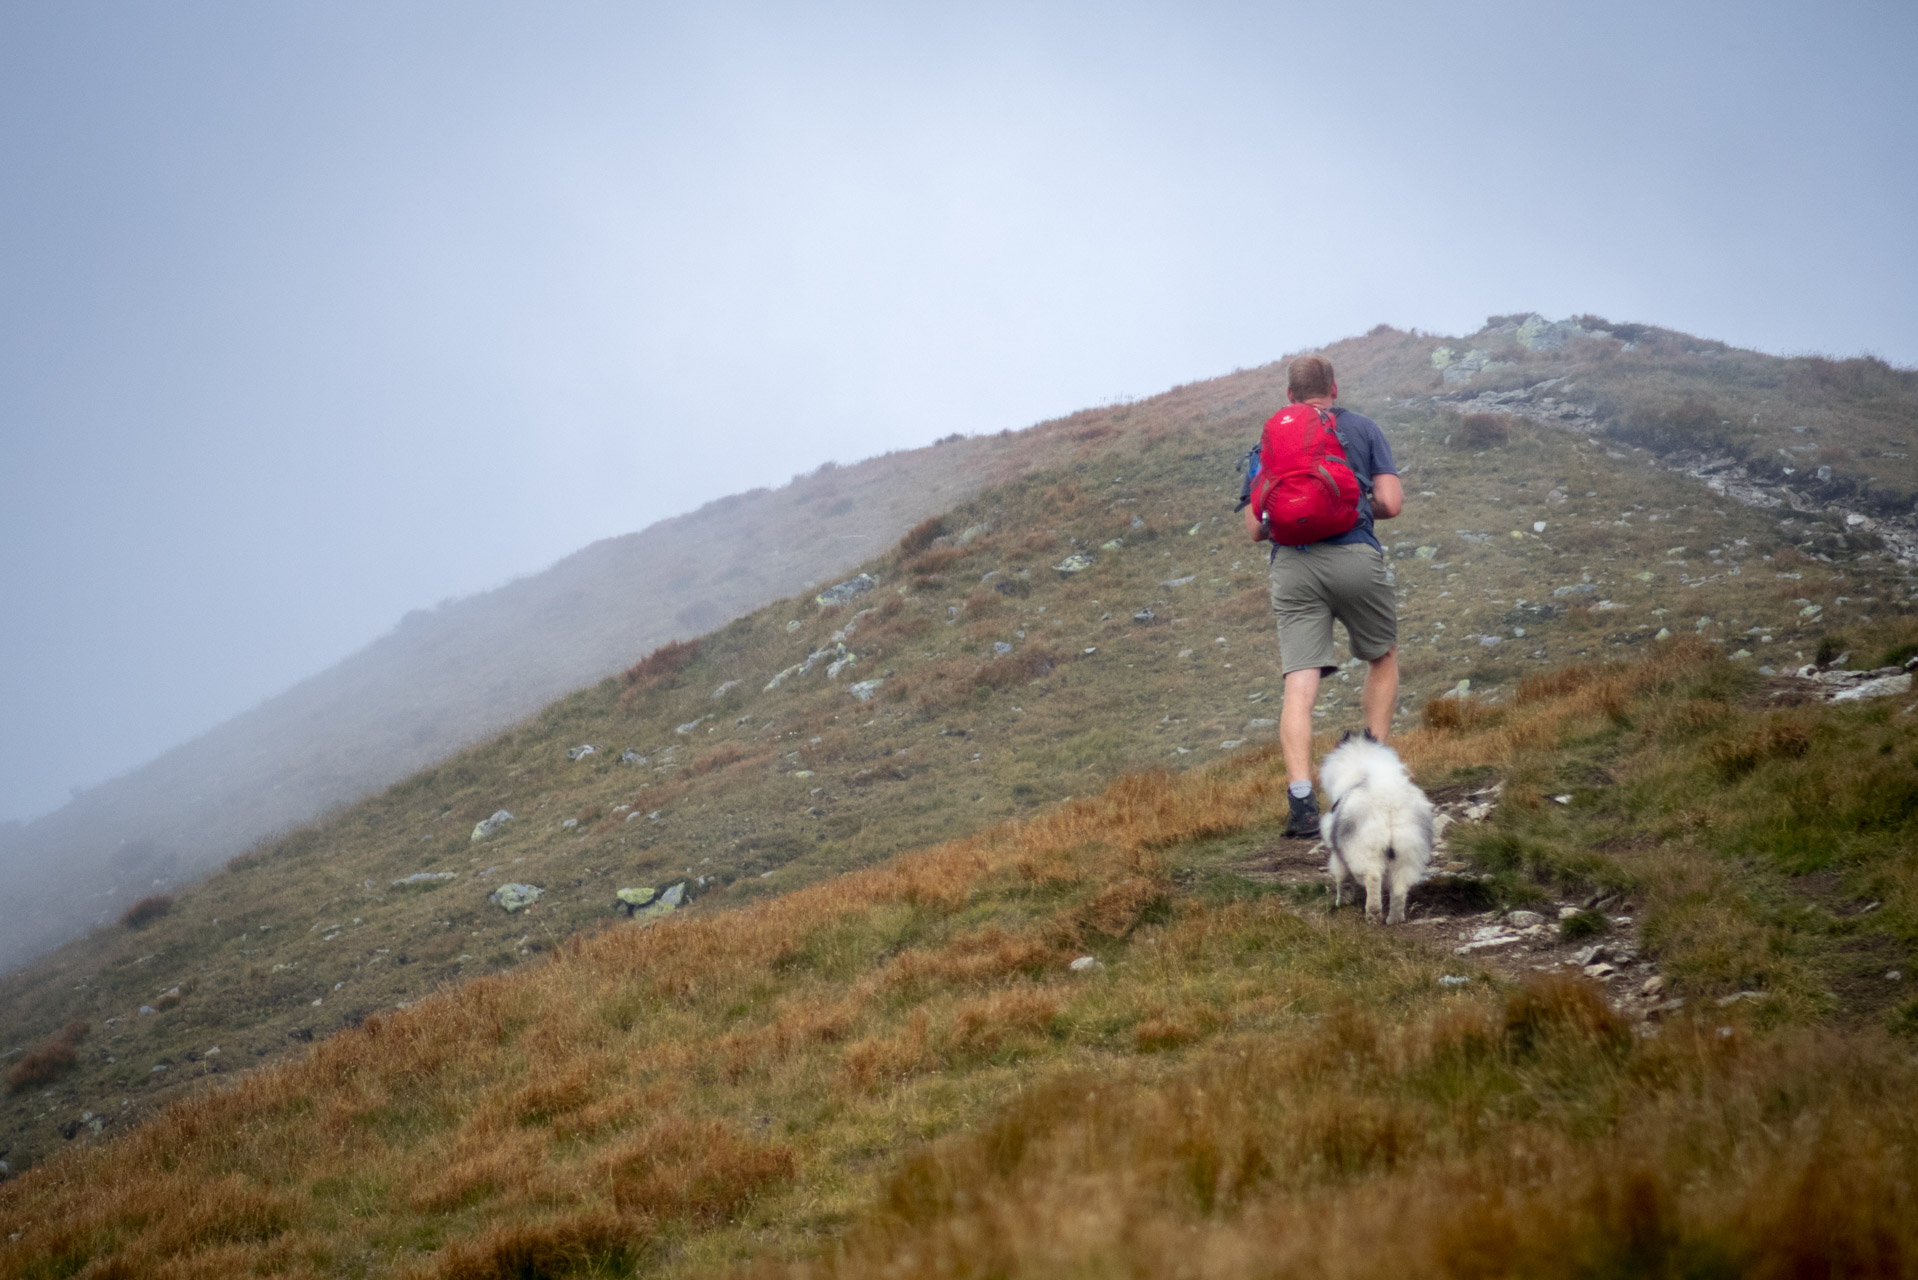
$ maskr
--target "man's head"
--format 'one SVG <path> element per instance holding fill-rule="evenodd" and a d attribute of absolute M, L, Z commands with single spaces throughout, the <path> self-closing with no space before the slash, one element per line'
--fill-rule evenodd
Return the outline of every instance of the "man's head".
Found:
<path fill-rule="evenodd" d="M 1315 400 L 1332 400 L 1337 398 L 1338 391 L 1331 361 L 1319 356 L 1302 356 L 1292 361 L 1288 370 L 1288 398 L 1293 404 Z"/>

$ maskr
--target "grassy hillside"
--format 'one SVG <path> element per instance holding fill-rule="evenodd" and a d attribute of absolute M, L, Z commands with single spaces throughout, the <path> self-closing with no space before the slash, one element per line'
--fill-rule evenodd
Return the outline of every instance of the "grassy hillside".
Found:
<path fill-rule="evenodd" d="M 1009 435 L 962 439 L 816 471 L 779 488 L 731 496 L 635 533 L 594 543 L 545 570 L 485 593 L 410 614 L 390 633 L 327 670 L 23 828 L 0 828 L 0 854 L 11 867 L 11 895 L 26 909 L 0 939 L 0 970 L 12 968 L 93 926 L 109 922 L 134 900 L 197 880 L 249 846 L 351 803 L 508 727 L 558 697 L 622 669 L 659 644 L 698 636 L 733 617 L 842 571 L 891 544 L 906 529 L 999 479 L 1044 462 L 1046 441 Z"/>
<path fill-rule="evenodd" d="M 1507 902 L 1539 906 L 1598 887 L 1643 921 L 1680 1004 L 1634 1025 L 1595 982 L 1555 973 L 1512 984 L 1426 943 L 1416 927 L 1387 931 L 1244 876 L 1272 843 L 1284 800 L 1267 751 L 1243 752 L 1198 771 L 1136 775 L 1041 815 L 732 911 L 690 915 L 568 943 L 544 964 L 471 983 L 333 1037 L 300 1059 L 174 1106 L 122 1142 L 91 1148 L 0 1188 L 0 1263 L 9 1275 L 609 1275 L 646 1272 L 943 1276 L 1095 1274 L 1903 1274 L 1915 1257 L 1909 1048 L 1918 1006 L 1896 986 L 1873 1006 L 1824 992 L 1862 953 L 1908 967 L 1918 908 L 1909 854 L 1918 826 L 1918 758 L 1905 731 L 1918 699 L 1778 708 L 1766 680 L 1693 638 L 1635 664 L 1554 668 L 1469 725 L 1407 732 L 1402 747 L 1429 785 L 1496 773 L 1505 799 L 1468 843 Z M 1421 915 L 1458 909 L 1428 893 Z"/>
<path fill-rule="evenodd" d="M 1096 794 L 1129 772 L 1250 756 L 1242 782 L 1264 788 L 1277 682 L 1260 555 L 1237 536 L 1232 465 L 1283 391 L 1272 366 L 1064 420 L 1027 433 L 1031 471 L 988 489 L 865 567 L 879 586 L 839 607 L 787 599 L 555 704 L 517 727 L 324 822 L 247 856 L 140 925 L 98 932 L 10 978 L 0 996 L 0 1064 L 49 1053 L 72 1061 L 8 1095 L 0 1156 L 21 1170 L 59 1149 L 104 1147 L 163 1105 L 402 1005 L 561 953 L 570 938 L 623 937 L 614 891 L 685 884 L 690 914 L 706 921 L 941 840 L 967 836 L 1066 796 Z M 1757 394 L 1755 369 L 1783 385 L 1826 364 L 1694 351 L 1682 334 L 1575 340 L 1559 351 L 1501 351 L 1506 364 L 1448 384 L 1430 359 L 1438 340 L 1386 330 L 1330 348 L 1350 403 L 1379 417 L 1398 450 L 1410 497 L 1406 517 L 1382 528 L 1399 578 L 1408 711 L 1470 679 L 1473 715 L 1505 716 L 1525 678 L 1569 662 L 1633 659 L 1687 642 L 1725 655 L 1723 703 L 1743 707 L 1766 672 L 1848 649 L 1867 664 L 1909 641 L 1910 581 L 1867 529 L 1728 502 L 1673 469 L 1700 451 L 1661 404 Z M 1798 909 L 1808 883 L 1830 897 L 1858 858 L 1891 876 L 1901 833 L 1871 852 L 1790 871 L 1754 907 L 1696 946 L 1641 923 L 1675 986 L 1716 992 L 1764 975 L 1767 1019 L 1883 1021 L 1884 979 L 1830 965 L 1905 945 L 1889 905 L 1873 914 L 1870 946 L 1832 943 Z M 1604 830 L 1579 806 L 1507 807 L 1497 843 L 1471 850 L 1511 900 L 1567 883 L 1641 886 L 1668 874 L 1671 847 L 1700 833 L 1640 808 Z M 1566 396 L 1591 395 L 1576 430 L 1526 417 L 1460 416 L 1516 369 Z M 1619 795 L 1617 762 L 1588 745 L 1555 794 Z M 1903 374 L 1856 361 L 1830 377 L 1891 380 L 1892 421 L 1918 403 Z M 1328 730 L 1356 720 L 1356 680 L 1331 682 L 1323 706 Z M 899 1148 L 830 1157 L 838 1178 L 878 1175 Z M 539 903 L 510 915 L 487 899 L 504 882 L 538 885 Z M 1747 439 L 1701 441 L 1760 462 L 1763 419 Z M 473 824 L 504 806 L 515 820 L 475 843 Z M 1498 761 L 1437 755 L 1431 774 Z M 1659 785 L 1682 800 L 1697 781 L 1681 770 Z M 1679 431 L 1661 466 L 1650 426 Z M 1896 807 L 1861 830 L 1902 833 Z M 1475 729 L 1466 742 L 1497 743 L 1510 726 Z M 1231 828 L 1259 836 L 1265 817 L 1243 816 Z M 1846 403 L 1843 386 L 1817 400 L 1821 413 Z M 1055 568 L 1077 552 L 1093 562 L 1077 573 Z M 430 1240 L 465 1239 L 469 1226 L 453 1223 Z M 878 679 L 867 702 L 848 689 Z"/>

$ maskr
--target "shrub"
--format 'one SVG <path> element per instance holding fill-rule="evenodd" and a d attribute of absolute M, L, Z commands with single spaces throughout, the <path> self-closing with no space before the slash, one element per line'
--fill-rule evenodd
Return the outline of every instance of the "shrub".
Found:
<path fill-rule="evenodd" d="M 1845 642 L 1841 636 L 1826 634 L 1821 638 L 1814 656 L 1815 663 L 1820 666 L 1828 666 L 1845 651 Z"/>
<path fill-rule="evenodd" d="M 1728 425 L 1717 406 L 1695 395 L 1687 395 L 1671 405 L 1635 406 L 1610 426 L 1609 433 L 1617 439 L 1663 454 L 1681 450 L 1694 450 L 1707 453 L 1728 453 L 1741 458 L 1747 450 L 1743 442 L 1726 429 Z"/>
<path fill-rule="evenodd" d="M 76 1047 L 88 1034 L 88 1025 L 74 1020 L 15 1064 L 8 1073 L 8 1085 L 17 1092 L 49 1083 L 73 1068 L 77 1061 Z"/>
<path fill-rule="evenodd" d="M 926 551 L 934 541 L 946 532 L 946 525 L 942 517 L 935 516 L 922 521 L 901 538 L 898 547 L 903 558 L 910 559 Z"/>
<path fill-rule="evenodd" d="M 1475 450 L 1490 449 L 1508 444 L 1510 439 L 1510 416 L 1501 414 L 1469 414 L 1462 416 L 1451 437 L 1454 448 Z"/>
<path fill-rule="evenodd" d="M 700 640 L 695 639 L 686 641 L 674 641 L 660 647 L 627 670 L 622 678 L 627 687 L 641 691 L 657 687 L 675 678 L 688 667 L 700 651 Z"/>
<path fill-rule="evenodd" d="M 1564 941 L 1573 942 L 1601 936 L 1609 932 L 1611 924 L 1602 912 L 1595 910 L 1583 910 L 1559 922 L 1560 936 Z"/>
<path fill-rule="evenodd" d="M 171 912 L 174 900 L 168 895 L 160 894 L 144 898 L 130 906 L 121 916 L 121 924 L 132 929 L 140 929 Z"/>

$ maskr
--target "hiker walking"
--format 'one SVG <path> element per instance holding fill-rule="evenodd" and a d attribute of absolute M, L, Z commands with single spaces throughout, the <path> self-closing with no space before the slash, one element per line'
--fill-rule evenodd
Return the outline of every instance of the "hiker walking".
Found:
<path fill-rule="evenodd" d="M 1246 528 L 1255 540 L 1274 543 L 1270 574 L 1270 601 L 1277 618 L 1283 677 L 1280 741 L 1289 781 L 1290 816 L 1285 835 L 1317 839 L 1320 815 L 1311 779 L 1312 716 L 1321 679 L 1339 669 L 1333 642 L 1333 619 L 1345 625 L 1352 654 L 1369 664 L 1360 702 L 1365 726 L 1380 742 L 1387 738 L 1395 708 L 1398 675 L 1393 577 L 1372 527 L 1375 520 L 1399 516 L 1404 494 L 1389 444 L 1373 419 L 1336 407 L 1338 389 L 1331 363 L 1320 356 L 1296 358 L 1288 367 L 1288 405 L 1265 424 L 1245 512 Z"/>

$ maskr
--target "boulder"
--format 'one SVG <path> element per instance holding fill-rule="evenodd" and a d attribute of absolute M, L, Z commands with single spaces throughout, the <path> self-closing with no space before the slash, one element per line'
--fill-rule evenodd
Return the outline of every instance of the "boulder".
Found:
<path fill-rule="evenodd" d="M 543 894 L 543 890 L 535 886 L 517 883 L 508 883 L 498 887 L 489 896 L 488 900 L 511 914 L 538 901 Z"/>
<path fill-rule="evenodd" d="M 637 910 L 638 917 L 650 920 L 654 920 L 671 913 L 683 902 L 686 885 L 682 882 L 672 886 L 654 900 Z"/>
<path fill-rule="evenodd" d="M 648 761 L 647 757 L 628 747 L 620 757 L 620 763 L 624 764 L 645 765 Z"/>
<path fill-rule="evenodd" d="M 476 842 L 488 837 L 514 818 L 508 810 L 501 809 L 477 823 L 470 837 L 470 842 Z"/>
<path fill-rule="evenodd" d="M 1082 552 L 1074 552 L 1053 567 L 1058 572 L 1064 574 L 1072 574 L 1082 572 L 1092 567 L 1095 562 L 1091 556 Z"/>
<path fill-rule="evenodd" d="M 569 761 L 577 761 L 587 756 L 595 753 L 596 749 L 592 744 L 583 744 L 567 750 L 567 757 Z"/>
<path fill-rule="evenodd" d="M 638 910 L 650 904 L 656 898 L 656 890 L 651 887 L 620 888 L 616 893 L 616 909 L 623 909 L 628 918 L 632 918 Z"/>
<path fill-rule="evenodd" d="M 884 682 L 883 678 L 874 678 L 869 680 L 857 682 L 848 686 L 847 692 L 861 702 L 870 701 Z"/>
<path fill-rule="evenodd" d="M 878 581 L 869 574 L 862 573 L 852 578 L 836 584 L 817 595 L 814 601 L 822 608 L 847 602 L 871 591 L 877 587 Z"/>

